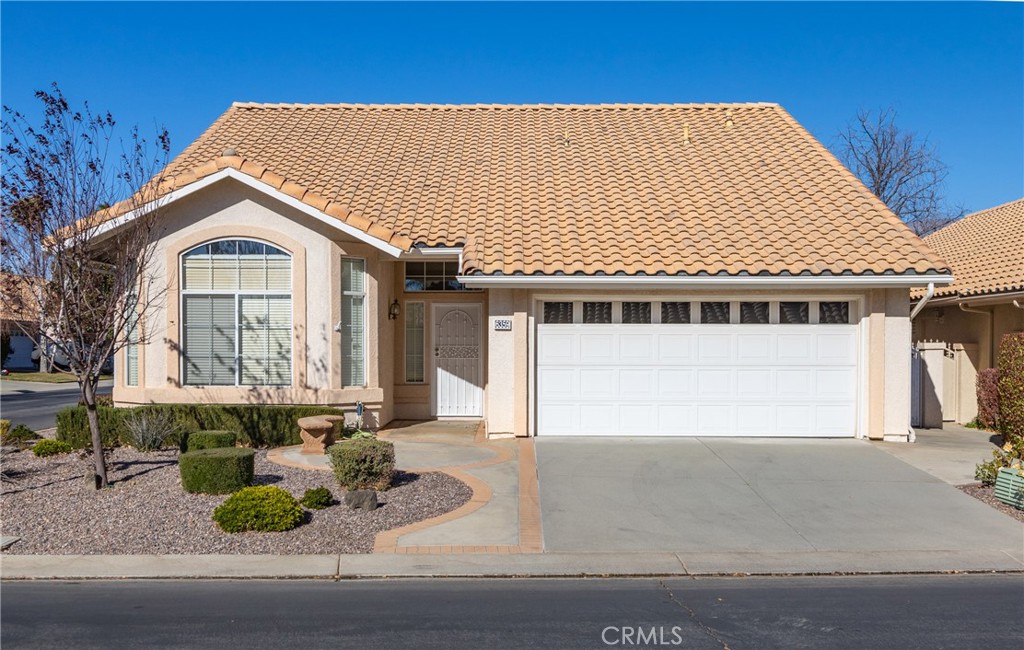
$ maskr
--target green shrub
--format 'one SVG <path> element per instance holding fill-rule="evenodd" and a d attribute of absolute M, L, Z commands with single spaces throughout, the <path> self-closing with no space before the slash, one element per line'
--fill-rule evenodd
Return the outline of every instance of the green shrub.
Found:
<path fill-rule="evenodd" d="M 995 483 L 999 469 L 1011 466 L 1024 460 L 1024 438 L 1018 438 L 1012 439 L 1004 437 L 1005 442 L 1002 448 L 993 450 L 991 460 L 976 465 L 975 479 L 986 485 L 991 485 Z"/>
<path fill-rule="evenodd" d="M 306 490 L 300 502 L 302 506 L 309 509 L 316 510 L 327 508 L 333 504 L 333 495 L 327 487 L 323 486 Z"/>
<path fill-rule="evenodd" d="M 251 405 L 167 404 L 136 407 L 131 409 L 101 406 L 97 409 L 104 446 L 115 446 L 128 438 L 123 418 L 130 412 L 169 410 L 180 433 L 168 438 L 164 443 L 177 445 L 191 433 L 203 430 L 223 430 L 237 432 L 237 442 L 250 447 L 272 447 L 301 444 L 297 422 L 299 418 L 316 415 L 343 415 L 343 410 L 320 406 Z M 57 413 L 57 437 L 78 449 L 91 445 L 85 407 L 69 407 Z"/>
<path fill-rule="evenodd" d="M 394 447 L 391 442 L 375 439 L 357 439 L 334 444 L 327 449 L 335 476 L 339 484 L 347 490 L 369 489 L 386 490 L 390 485 L 393 477 L 395 462 Z"/>
<path fill-rule="evenodd" d="M 998 356 L 998 367 L 999 371 L 998 386 L 999 429 L 1006 440 L 1019 440 L 1024 438 L 1024 332 L 1016 332 L 1005 335 L 1000 342 Z"/>
<path fill-rule="evenodd" d="M 983 429 L 998 430 L 999 405 L 998 398 L 998 384 L 999 370 L 995 368 L 988 368 L 980 371 L 977 376 L 976 386 L 978 413 L 977 420 Z"/>
<path fill-rule="evenodd" d="M 33 453 L 38 457 L 46 457 L 59 454 L 64 454 L 72 452 L 73 448 L 69 445 L 61 441 L 44 439 L 36 443 L 32 448 Z"/>
<path fill-rule="evenodd" d="M 187 434 L 185 445 L 187 451 L 192 451 L 204 449 L 235 447 L 236 443 L 236 435 L 233 431 L 211 430 L 209 431 L 198 431 L 193 433 Z"/>
<path fill-rule="evenodd" d="M 23 424 L 19 424 L 9 429 L 9 420 L 4 422 L 8 422 L 8 427 L 6 431 L 0 435 L 0 442 L 7 444 L 19 445 L 37 440 L 41 437 L 35 431 Z"/>
<path fill-rule="evenodd" d="M 247 531 L 276 532 L 291 530 L 304 522 L 305 514 L 293 496 L 283 489 L 273 486 L 245 487 L 232 495 L 213 511 L 212 518 L 224 531 L 231 533 Z"/>
<path fill-rule="evenodd" d="M 231 493 L 250 485 L 254 477 L 254 450 L 239 448 L 215 448 L 188 452 L 180 455 L 179 464 L 182 486 L 189 493 L 222 494 Z"/>

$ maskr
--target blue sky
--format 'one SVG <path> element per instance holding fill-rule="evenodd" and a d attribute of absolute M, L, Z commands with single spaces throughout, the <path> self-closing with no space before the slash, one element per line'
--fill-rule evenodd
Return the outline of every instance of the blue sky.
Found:
<path fill-rule="evenodd" d="M 900 125 L 930 137 L 951 169 L 947 185 L 948 200 L 978 210 L 1024 196 L 1024 5 L 1017 3 L 880 3 L 560 4 L 98 3 L 0 3 L 0 94 L 5 105 L 34 110 L 31 92 L 56 80 L 70 97 L 112 112 L 121 124 L 167 125 L 177 153 L 235 101 L 332 102 L 641 102 L 778 101 L 827 145 L 860 107 L 897 106 Z"/>

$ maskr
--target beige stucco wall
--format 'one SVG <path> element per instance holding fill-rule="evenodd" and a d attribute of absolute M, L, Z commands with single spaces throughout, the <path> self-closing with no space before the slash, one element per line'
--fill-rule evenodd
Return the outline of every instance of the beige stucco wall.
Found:
<path fill-rule="evenodd" d="M 532 401 L 533 383 L 535 314 L 540 301 L 580 299 L 600 297 L 605 300 L 694 300 L 719 298 L 725 300 L 763 299 L 780 300 L 850 300 L 861 329 L 861 378 L 862 406 L 858 428 L 864 436 L 880 439 L 886 436 L 906 437 L 909 429 L 910 372 L 909 367 L 910 330 L 908 289 L 886 289 L 834 292 L 759 291 L 671 292 L 636 291 L 627 293 L 593 291 L 581 292 L 493 289 L 489 291 L 488 334 L 490 360 L 488 366 L 488 398 L 485 412 L 488 433 L 532 434 L 533 405 Z M 512 332 L 495 332 L 492 324 L 496 318 L 512 318 Z"/>
<path fill-rule="evenodd" d="M 165 206 L 151 271 L 154 288 L 167 287 L 167 293 L 144 318 L 143 329 L 147 344 L 140 346 L 140 386 L 131 388 L 123 384 L 126 373 L 119 371 L 113 398 L 119 404 L 182 402 L 316 404 L 350 406 L 361 400 L 367 407 L 369 424 L 383 424 L 392 418 L 391 405 L 394 325 L 387 319 L 386 306 L 390 292 L 380 290 L 391 286 L 393 264 L 373 247 L 349 238 L 334 228 L 229 178 Z M 206 241 L 232 237 L 261 239 L 291 253 L 293 272 L 293 384 L 289 387 L 197 387 L 181 385 L 179 344 L 180 332 L 178 281 L 181 253 Z M 344 387 L 340 385 L 340 334 L 333 330 L 340 316 L 340 259 L 343 254 L 366 259 L 367 285 L 366 380 L 366 387 Z M 119 353 L 117 363 L 124 369 L 124 355 Z"/>
<path fill-rule="evenodd" d="M 990 315 L 962 311 L 957 304 L 941 304 L 933 306 L 926 306 L 915 319 L 913 330 L 914 341 L 938 341 L 950 343 L 977 343 L 977 357 L 972 359 L 978 371 L 994 366 L 999 342 L 1005 334 L 1024 330 L 1024 310 L 1016 308 L 1008 302 L 992 304 L 968 304 L 968 308 L 986 312 Z"/>

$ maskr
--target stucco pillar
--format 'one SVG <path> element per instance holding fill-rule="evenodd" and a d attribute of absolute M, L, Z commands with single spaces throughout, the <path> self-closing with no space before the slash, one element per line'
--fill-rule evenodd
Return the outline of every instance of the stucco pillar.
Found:
<path fill-rule="evenodd" d="M 910 430 L 910 387 L 911 323 L 909 318 L 910 302 L 909 288 L 885 290 L 884 347 L 885 369 L 883 439 L 907 441 Z"/>

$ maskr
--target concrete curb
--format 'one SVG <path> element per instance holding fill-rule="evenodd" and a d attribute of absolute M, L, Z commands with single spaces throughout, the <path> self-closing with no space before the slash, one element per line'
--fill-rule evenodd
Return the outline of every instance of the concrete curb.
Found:
<path fill-rule="evenodd" d="M 1024 562 L 1002 551 L 864 551 L 850 552 L 738 553 L 582 553 L 427 555 L 182 555 L 68 555 L 64 556 L 10 555 L 0 556 L 0 578 L 7 580 L 49 579 L 174 579 L 197 578 L 238 579 L 326 579 L 455 577 L 464 578 L 499 577 L 587 577 L 799 575 L 1024 572 Z"/>

